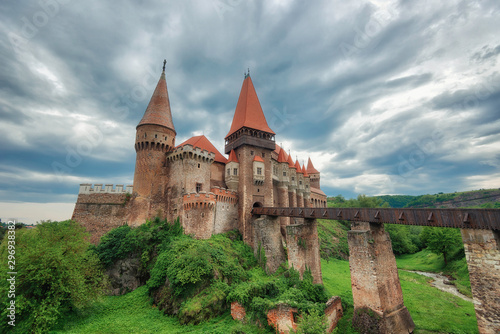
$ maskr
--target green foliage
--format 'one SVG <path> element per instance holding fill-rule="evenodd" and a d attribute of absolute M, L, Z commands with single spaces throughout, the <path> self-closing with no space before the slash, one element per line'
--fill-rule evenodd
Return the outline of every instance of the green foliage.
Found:
<path fill-rule="evenodd" d="M 376 208 L 382 208 L 389 207 L 388 203 L 383 201 L 381 198 L 375 197 L 371 197 L 361 194 L 355 199 L 350 199 L 346 200 L 343 196 L 339 195 L 335 197 L 327 198 L 327 206 L 330 207 L 346 208 L 353 207 Z"/>
<path fill-rule="evenodd" d="M 401 208 L 405 207 L 408 203 L 415 199 L 418 196 L 404 195 L 384 195 L 382 196 L 375 196 L 375 197 L 380 199 L 383 201 L 388 203 L 391 208 Z"/>
<path fill-rule="evenodd" d="M 265 251 L 262 246 L 260 241 L 259 240 L 257 251 L 257 261 L 259 265 L 263 270 L 267 270 L 266 268 L 267 258 L 265 252 Z"/>
<path fill-rule="evenodd" d="M 84 307 L 104 293 L 107 287 L 107 281 L 96 254 L 87 251 L 89 244 L 87 234 L 82 226 L 72 221 L 62 222 L 45 222 L 30 230 L 22 229 L 16 231 L 16 239 L 15 268 L 17 272 L 15 284 L 16 288 L 16 328 L 7 326 L 7 321 L 0 322 L 0 326 L 5 332 L 9 329 L 19 333 L 43 333 L 52 327 L 64 312 Z M 7 266 L 7 261 L 1 261 L 0 266 L 1 276 L 0 291 L 0 303 L 2 307 L 2 319 L 7 319 L 8 287 L 6 273 L 10 271 Z M 7 239 L 0 245 L 0 253 L 3 259 L 7 259 Z"/>
<path fill-rule="evenodd" d="M 171 241 L 183 234 L 183 230 L 178 219 L 172 224 L 157 217 L 138 227 L 133 229 L 126 225 L 118 227 L 110 231 L 102 237 L 100 243 L 96 246 L 91 247 L 93 251 L 97 254 L 102 263 L 107 267 L 119 259 L 123 259 L 133 254 L 140 258 L 143 266 L 142 270 L 146 271 L 152 267 L 157 253 L 168 246 Z"/>
<path fill-rule="evenodd" d="M 413 226 L 390 224 L 384 224 L 384 228 L 389 234 L 391 239 L 393 251 L 396 254 L 412 254 L 420 250 L 423 245 L 419 237 L 422 227 L 418 226 Z"/>
<path fill-rule="evenodd" d="M 422 231 L 420 239 L 423 241 L 429 250 L 437 254 L 442 254 L 446 266 L 448 262 L 448 255 L 452 252 L 459 250 L 463 250 L 463 246 L 461 236 L 459 229 L 444 228 L 436 227 L 425 227 Z"/>
<path fill-rule="evenodd" d="M 321 312 L 313 308 L 310 312 L 306 312 L 302 314 L 298 321 L 297 330 L 292 332 L 298 334 L 324 334 L 327 329 L 327 325 L 324 313 Z"/>
<path fill-rule="evenodd" d="M 349 227 L 340 223 L 339 221 L 325 220 L 317 219 L 318 224 L 317 226 L 320 248 L 320 257 L 326 259 L 331 258 L 344 259 L 348 259 L 349 251 L 347 239 L 347 232 Z"/>

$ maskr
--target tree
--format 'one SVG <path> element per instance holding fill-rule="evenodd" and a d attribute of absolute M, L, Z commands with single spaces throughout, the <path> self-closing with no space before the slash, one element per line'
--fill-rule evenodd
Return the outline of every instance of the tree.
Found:
<path fill-rule="evenodd" d="M 62 222 L 45 222 L 30 230 L 24 229 L 16 230 L 15 241 L 15 298 L 9 297 L 7 291 L 11 291 L 6 277 L 7 273 L 13 271 L 5 260 L 0 262 L 0 304 L 2 308 L 1 319 L 7 319 L 7 306 L 14 299 L 16 308 L 15 321 L 15 327 L 9 326 L 6 321 L 0 322 L 0 327 L 4 332 L 10 329 L 19 333 L 38 333 L 45 332 L 53 326 L 64 312 L 83 307 L 106 291 L 107 285 L 107 280 L 97 256 L 92 252 L 88 252 L 89 242 L 89 237 L 82 226 L 72 220 Z M 1 258 L 6 260 L 12 248 L 8 243 L 9 238 L 4 238 L 0 248 Z"/>
<path fill-rule="evenodd" d="M 425 227 L 422 231 L 420 238 L 426 244 L 428 249 L 432 252 L 438 254 L 442 254 L 444 259 L 445 265 L 447 265 L 448 258 L 447 258 L 451 251 L 455 250 L 457 247 L 461 246 L 462 242 L 460 231 L 457 229 L 448 228 L 432 227 Z"/>
<path fill-rule="evenodd" d="M 326 319 L 324 314 L 320 313 L 317 309 L 311 309 L 308 313 L 304 311 L 298 321 L 297 330 L 293 333 L 300 334 L 321 334 L 326 333 L 327 327 Z"/>

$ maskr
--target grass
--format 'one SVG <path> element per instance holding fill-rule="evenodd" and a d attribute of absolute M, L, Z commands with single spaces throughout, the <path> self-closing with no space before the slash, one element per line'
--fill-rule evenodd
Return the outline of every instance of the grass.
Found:
<path fill-rule="evenodd" d="M 69 334 L 73 333 L 106 334 L 153 333 L 166 333 L 170 334 L 185 333 L 212 333 L 217 334 L 238 333 L 242 331 L 249 334 L 264 333 L 255 325 L 245 325 L 233 320 L 228 311 L 222 316 L 195 326 L 189 325 L 180 325 L 177 318 L 165 315 L 155 307 L 151 305 L 146 286 L 142 286 L 134 291 L 123 296 L 113 296 L 107 297 L 101 302 L 77 314 L 70 315 L 60 321 L 50 333 L 64 333 Z"/>
<path fill-rule="evenodd" d="M 442 256 L 433 253 L 425 249 L 415 254 L 408 254 L 397 256 L 396 259 L 398 269 L 423 271 L 439 273 L 442 272 L 447 275 L 453 276 L 456 280 L 452 281 L 461 293 L 467 296 L 472 297 L 471 289 L 467 265 L 465 257 L 450 261 L 446 267 Z"/>
<path fill-rule="evenodd" d="M 473 304 L 448 293 L 443 292 L 429 285 L 431 279 L 420 275 L 399 270 L 399 275 L 405 303 L 416 325 L 415 334 L 443 333 L 466 334 L 478 333 L 477 324 Z M 340 260 L 322 260 L 322 268 L 324 285 L 329 294 L 341 296 L 345 314 L 338 326 L 337 333 L 355 333 L 352 328 L 350 322 L 352 318 L 353 306 L 350 278 L 349 262 Z M 405 258 L 408 262 L 417 261 L 409 257 Z M 428 262 L 428 267 L 433 266 Z"/>

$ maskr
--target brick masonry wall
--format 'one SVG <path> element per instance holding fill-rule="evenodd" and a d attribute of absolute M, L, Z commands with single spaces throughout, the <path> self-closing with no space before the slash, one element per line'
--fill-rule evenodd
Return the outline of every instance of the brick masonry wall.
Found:
<path fill-rule="evenodd" d="M 479 332 L 482 334 L 495 334 L 500 333 L 500 231 L 484 230 L 462 229 L 461 231 L 464 244 L 470 279 Z"/>
<path fill-rule="evenodd" d="M 215 208 L 215 220 L 214 224 L 213 233 L 216 234 L 227 232 L 238 228 L 238 207 L 237 203 L 217 202 Z"/>
<path fill-rule="evenodd" d="M 352 222 L 351 229 L 348 233 L 348 239 L 350 255 L 349 260 L 354 307 L 354 317 L 353 322 L 362 333 L 368 333 L 376 327 L 380 333 L 407 333 L 413 331 L 414 325 L 410 315 L 403 302 L 403 297 L 395 260 L 389 235 L 384 229 L 383 224 L 359 222 Z"/>
<path fill-rule="evenodd" d="M 317 231 L 317 221 L 308 219 L 302 224 L 298 224 L 288 225 L 286 228 L 286 236 L 289 266 L 292 266 L 300 272 L 301 279 L 306 268 L 309 268 L 313 277 L 313 282 L 317 284 L 323 284 L 322 277 L 320 257 L 318 232 Z"/>
<path fill-rule="evenodd" d="M 253 227 L 255 246 L 253 247 L 255 256 L 257 256 L 259 246 L 264 250 L 267 259 L 266 268 L 268 272 L 273 273 L 277 270 L 280 264 L 286 261 L 285 253 L 283 248 L 281 235 L 279 218 L 274 217 L 264 216 L 253 221 L 254 229 Z"/>
<path fill-rule="evenodd" d="M 295 330 L 297 329 L 297 325 L 294 319 L 294 313 L 297 314 L 298 310 L 289 306 L 285 304 L 279 304 L 276 308 L 269 310 L 267 316 L 268 324 L 272 326 L 276 329 L 277 333 L 284 334 L 288 334 L 292 329 Z"/>
<path fill-rule="evenodd" d="M 82 224 L 91 235 L 90 241 L 94 244 L 98 243 L 102 235 L 114 228 L 123 225 L 127 222 L 128 202 L 126 206 L 126 194 L 113 194 L 105 193 L 103 194 L 79 194 L 72 217 L 72 219 Z"/>
<path fill-rule="evenodd" d="M 325 316 L 327 323 L 327 333 L 331 333 L 336 326 L 337 326 L 338 322 L 343 315 L 343 311 L 341 303 L 341 298 L 337 296 L 333 296 L 327 301 L 325 311 Z"/>
<path fill-rule="evenodd" d="M 231 303 L 231 315 L 235 321 L 236 320 L 242 321 L 244 320 L 246 316 L 246 312 L 245 309 L 239 302 L 235 301 Z"/>

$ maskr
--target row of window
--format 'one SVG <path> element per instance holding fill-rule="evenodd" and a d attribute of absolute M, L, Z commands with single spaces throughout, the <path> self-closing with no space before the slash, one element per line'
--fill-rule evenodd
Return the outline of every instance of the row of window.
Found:
<path fill-rule="evenodd" d="M 236 176 L 238 175 L 238 170 L 237 168 L 233 168 L 233 175 Z M 227 176 L 230 176 L 231 174 L 231 168 L 227 168 Z"/>

